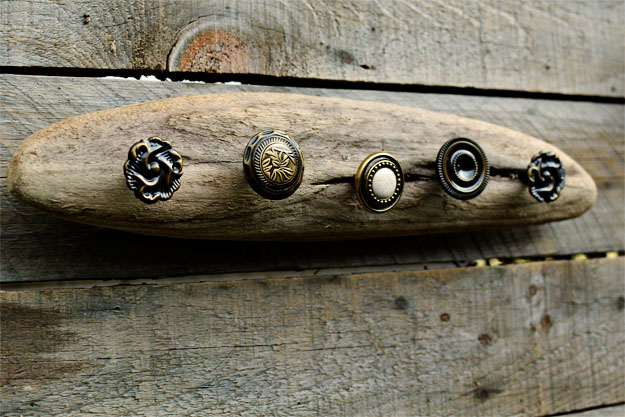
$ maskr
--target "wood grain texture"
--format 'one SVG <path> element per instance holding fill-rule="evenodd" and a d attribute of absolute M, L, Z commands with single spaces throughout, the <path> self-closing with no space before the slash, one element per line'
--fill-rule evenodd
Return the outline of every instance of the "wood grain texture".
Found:
<path fill-rule="evenodd" d="M 7 174 L 8 189 L 20 199 L 43 210 L 72 221 L 156 236 L 220 240 L 295 241 L 349 240 L 487 229 L 537 224 L 577 217 L 589 209 L 596 199 L 597 190 L 592 178 L 579 164 L 553 145 L 519 132 L 479 121 L 422 109 L 370 101 L 362 101 L 295 94 L 247 92 L 188 96 L 150 102 L 81 115 L 47 127 L 26 138 L 12 157 Z M 289 199 L 274 201 L 259 196 L 247 184 L 242 168 L 243 152 L 253 135 L 269 129 L 285 131 L 295 139 L 303 151 L 306 167 L 302 184 Z M 166 139 L 182 155 L 184 170 L 180 188 L 170 200 L 147 205 L 128 190 L 122 168 L 128 157 L 128 150 L 136 141 L 154 136 Z M 487 188 L 476 198 L 466 202 L 449 196 L 440 188 L 434 164 L 440 148 L 445 142 L 458 137 L 473 139 L 482 147 L 492 169 Z M 406 179 L 403 195 L 393 209 L 382 214 L 369 212 L 361 206 L 355 195 L 353 177 L 362 161 L 373 152 L 388 152 L 401 163 Z M 523 176 L 532 157 L 541 151 L 557 154 L 566 170 L 566 185 L 559 198 L 550 204 L 539 204 L 529 193 L 523 180 L 511 174 Z"/>
<path fill-rule="evenodd" d="M 22 0 L 0 2 L 0 65 L 79 68 L 139 69 L 210 73 L 253 74 L 353 81 L 452 86 L 610 96 L 624 96 L 624 6 L 621 0 L 516 1 L 512 0 L 458 0 L 450 2 L 372 0 L 287 2 L 279 0 L 254 0 L 186 1 L 145 0 L 130 2 L 121 0 L 60 2 L 48 0 L 34 2 Z"/>
<path fill-rule="evenodd" d="M 2 365 L 1 408 L 3 416 L 36 415 L 227 415 L 352 416 L 543 415 L 624 401 L 625 351 L 623 284 L 624 263 L 622 258 L 572 262 L 558 261 L 490 268 L 467 268 L 438 271 L 368 274 L 155 286 L 135 286 L 2 292 Z"/>
<path fill-rule="evenodd" d="M 7 193 L 6 182 L 2 178 L 2 227 L 0 277 L 4 282 L 73 279 L 126 279 L 180 275 L 212 274 L 277 270 L 315 270 L 321 268 L 366 268 L 417 264 L 424 268 L 435 268 L 447 265 L 465 265 L 476 259 L 569 255 L 582 252 L 618 251 L 625 249 L 623 230 L 623 168 L 624 161 L 623 106 L 577 102 L 384 92 L 151 82 L 128 80 L 79 78 L 11 76 L 0 76 L 0 91 L 6 105 L 0 108 L 2 124 L 0 170 L 3 176 L 9 158 L 23 138 L 50 124 L 75 115 L 131 103 L 175 96 L 216 92 L 251 91 L 292 92 L 313 95 L 354 98 L 419 107 L 484 120 L 542 138 L 561 148 L 584 166 L 598 185 L 598 200 L 591 210 L 579 219 L 543 226 L 489 232 L 318 244 L 312 243 L 279 244 L 275 243 L 205 242 L 146 237 L 76 224 L 57 219 L 21 203 Z M 153 257 L 153 249 L 167 247 L 171 257 Z"/>

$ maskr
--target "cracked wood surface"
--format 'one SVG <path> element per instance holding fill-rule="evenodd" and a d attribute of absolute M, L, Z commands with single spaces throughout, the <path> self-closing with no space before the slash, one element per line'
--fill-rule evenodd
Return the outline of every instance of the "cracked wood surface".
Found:
<path fill-rule="evenodd" d="M 464 268 L 422 272 L 380 273 L 226 282 L 1 292 L 2 329 L 1 410 L 3 416 L 38 415 L 221 415 L 358 416 L 545 415 L 624 401 L 625 354 L 623 278 L 625 271 L 624 257 L 613 259 L 537 262 L 488 268 Z"/>
<path fill-rule="evenodd" d="M 350 81 L 468 87 L 622 97 L 624 93 L 624 3 L 619 0 L 584 1 L 580 0 L 556 1 L 477 0 L 435 1 L 325 1 L 288 2 L 279 0 L 164 1 L 160 0 L 123 1 L 119 0 L 58 2 L 51 0 L 36 1 L 15 0 L 0 2 L 0 66 L 156 70 L 207 73 L 248 74 Z"/>
<path fill-rule="evenodd" d="M 6 101 L 0 113 L 3 122 L 0 166 L 3 176 L 9 157 L 23 139 L 43 127 L 72 116 L 126 104 L 184 95 L 246 91 L 291 92 L 311 95 L 352 98 L 411 106 L 483 120 L 539 137 L 559 147 L 580 163 L 592 176 L 598 187 L 598 200 L 590 211 L 578 219 L 541 226 L 483 232 L 367 241 L 320 243 L 271 243 L 205 242 L 146 237 L 71 223 L 55 218 L 19 202 L 7 193 L 6 181 L 2 178 L 2 199 L 1 280 L 5 282 L 87 279 L 138 279 L 177 275 L 216 274 L 238 272 L 311 270 L 333 268 L 379 268 L 404 269 L 410 266 L 425 268 L 468 264 L 476 259 L 555 256 L 623 250 L 623 183 L 624 143 L 622 105 L 506 98 L 368 91 L 173 83 L 109 79 L 17 76 L 5 75 L 0 78 L 0 91 Z M 170 257 L 153 257 L 154 248 L 167 248 Z"/>

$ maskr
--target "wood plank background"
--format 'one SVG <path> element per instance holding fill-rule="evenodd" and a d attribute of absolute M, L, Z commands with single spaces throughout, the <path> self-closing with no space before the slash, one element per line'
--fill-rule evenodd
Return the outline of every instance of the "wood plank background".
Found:
<path fill-rule="evenodd" d="M 515 0 L 401 1 L 380 0 L 287 2 L 278 0 L 257 0 L 181 1 L 147 0 L 131 2 L 120 0 L 64 2 L 16 0 L 0 2 L 0 49 L 4 51 L 0 59 L 2 66 L 134 69 L 211 73 L 254 74 L 322 79 L 549 92 L 622 97 L 624 93 L 624 61 L 625 31 L 622 24 L 625 6 L 621 0 L 586 1 L 582 0 L 520 2 Z"/>
<path fill-rule="evenodd" d="M 394 1 L 388 0 L 287 2 L 276 0 L 94 1 L 0 0 L 0 345 L 0 414 L 8 416 L 91 415 L 207 415 L 396 416 L 422 415 L 623 416 L 625 367 L 625 122 L 625 3 L 619 0 L 582 1 Z M 270 91 L 369 100 L 428 109 L 483 120 L 538 137 L 563 149 L 591 174 L 599 189 L 596 205 L 581 218 L 535 227 L 404 238 L 322 243 L 218 242 L 153 238 L 65 222 L 20 203 L 6 192 L 6 164 L 20 142 L 38 129 L 72 116 L 122 105 L 170 97 L 243 91 Z M 265 85 L 141 81 L 103 75 L 131 77 L 147 73 L 178 80 L 237 80 Z M 166 248 L 170 257 L 151 256 L 156 248 Z M 493 267 L 473 267 L 480 259 L 489 259 Z"/>
<path fill-rule="evenodd" d="M 12 342 L 2 346 L 2 414 L 8 416 L 41 414 L 58 415 L 88 414 L 161 415 L 409 416 L 414 415 L 544 415 L 613 402 L 622 395 L 625 362 L 623 258 L 571 262 L 557 261 L 484 268 L 465 268 L 434 271 L 323 276 L 319 277 L 182 284 L 7 292 L 2 295 L 2 335 Z"/>

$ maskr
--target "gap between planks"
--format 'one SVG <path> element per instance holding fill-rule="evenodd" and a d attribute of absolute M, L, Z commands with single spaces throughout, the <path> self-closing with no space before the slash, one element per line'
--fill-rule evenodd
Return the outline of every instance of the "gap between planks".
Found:
<path fill-rule="evenodd" d="M 562 416 L 575 417 L 621 417 L 625 415 L 625 402 L 617 402 L 619 403 L 605 404 L 593 407 L 577 410 L 553 414 L 549 414 L 541 417 L 558 417 Z"/>
<path fill-rule="evenodd" d="M 253 74 L 206 73 L 192 72 L 152 71 L 145 70 L 117 69 L 66 68 L 60 67 L 20 67 L 0 66 L 0 75 L 22 75 L 52 77 L 70 77 L 139 80 L 148 82 L 155 81 L 179 83 L 222 84 L 235 84 L 274 87 L 284 87 L 347 90 L 362 90 L 430 94 L 448 94 L 470 96 L 535 99 L 544 100 L 573 101 L 612 104 L 625 104 L 625 96 L 619 97 L 599 95 L 564 93 L 558 93 L 505 89 L 416 84 L 408 84 L 339 80 L 299 77 L 282 77 L 269 75 Z"/>
<path fill-rule="evenodd" d="M 442 269 L 463 269 L 505 267 L 510 265 L 526 263 L 544 263 L 557 262 L 568 259 L 572 262 L 577 262 L 593 259 L 612 259 L 625 257 L 624 251 L 615 252 L 588 254 L 580 254 L 569 257 L 564 256 L 529 259 L 520 258 L 479 260 L 474 261 L 472 265 L 460 267 L 452 263 L 444 262 L 427 264 L 413 264 L 351 267 L 335 268 L 320 268 L 301 270 L 275 271 L 262 271 L 254 272 L 192 275 L 139 279 L 119 279 L 35 281 L 0 283 L 0 292 L 49 290 L 58 289 L 85 289 L 103 287 L 152 285 L 171 285 L 191 283 L 224 282 L 294 278 L 315 278 L 370 273 L 435 270 Z"/>

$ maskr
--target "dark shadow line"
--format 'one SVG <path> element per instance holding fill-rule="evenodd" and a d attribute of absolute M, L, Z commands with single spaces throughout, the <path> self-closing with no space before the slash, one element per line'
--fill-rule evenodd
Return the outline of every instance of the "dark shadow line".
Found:
<path fill-rule="evenodd" d="M 580 409 L 573 410 L 569 411 L 545 415 L 541 417 L 555 417 L 564 416 L 572 414 L 576 414 L 589 411 L 600 410 L 606 408 L 614 407 L 618 406 L 625 405 L 625 402 L 617 402 L 619 403 L 606 404 Z"/>
<path fill-rule="evenodd" d="M 150 75 L 162 80 L 180 81 L 184 80 L 210 83 L 221 82 L 237 82 L 262 86 L 275 86 L 305 88 L 342 89 L 399 92 L 434 94 L 452 94 L 456 95 L 535 99 L 545 100 L 576 101 L 617 104 L 625 104 L 625 97 L 613 97 L 609 96 L 523 91 L 469 87 L 371 82 L 334 80 L 311 78 L 284 77 L 256 74 L 226 74 L 187 72 L 172 72 L 156 70 L 80 68 L 48 67 L 36 67 L 0 66 L 0 74 L 43 76 L 78 77 L 97 77 L 113 76 L 137 79 L 142 76 Z"/>
<path fill-rule="evenodd" d="M 206 282 L 274 279 L 291 278 L 311 269 L 307 268 L 275 268 L 270 270 L 256 271 L 225 272 L 214 274 L 192 274 L 182 273 L 163 276 L 158 275 L 142 278 L 130 277 L 119 277 L 113 278 L 97 277 L 88 279 L 56 280 L 41 280 L 0 282 L 0 291 L 17 291 L 60 288 L 87 288 L 107 286 L 157 285 Z M 499 262 L 496 266 L 486 265 L 481 266 L 474 261 L 464 260 L 426 262 L 422 263 L 401 263 L 374 265 L 362 265 L 355 267 L 317 268 L 314 274 L 305 274 L 302 278 L 319 278 L 377 271 L 381 268 L 394 267 L 398 270 L 403 270 L 409 266 L 414 271 L 455 268 L 459 267 L 468 268 L 504 267 L 515 264 L 522 259 L 524 263 L 539 262 L 551 262 L 564 260 L 574 262 L 573 254 L 559 255 L 551 255 L 533 256 L 516 258 L 512 257 L 502 257 L 496 258 Z M 586 259 L 606 258 L 606 252 L 594 252 L 592 253 L 585 253 Z M 566 413 L 549 415 L 541 417 L 552 417 L 569 414 L 576 411 L 564 412 Z M 616 252 L 618 258 L 625 257 L 625 251 L 621 250 Z M 616 404 L 600 406 L 595 408 L 614 406 L 625 403 L 616 403 Z M 227 279 L 228 276 L 237 276 L 237 279 Z M 277 274 L 271 277 L 266 274 Z M 216 281 L 215 277 L 222 277 Z"/>

